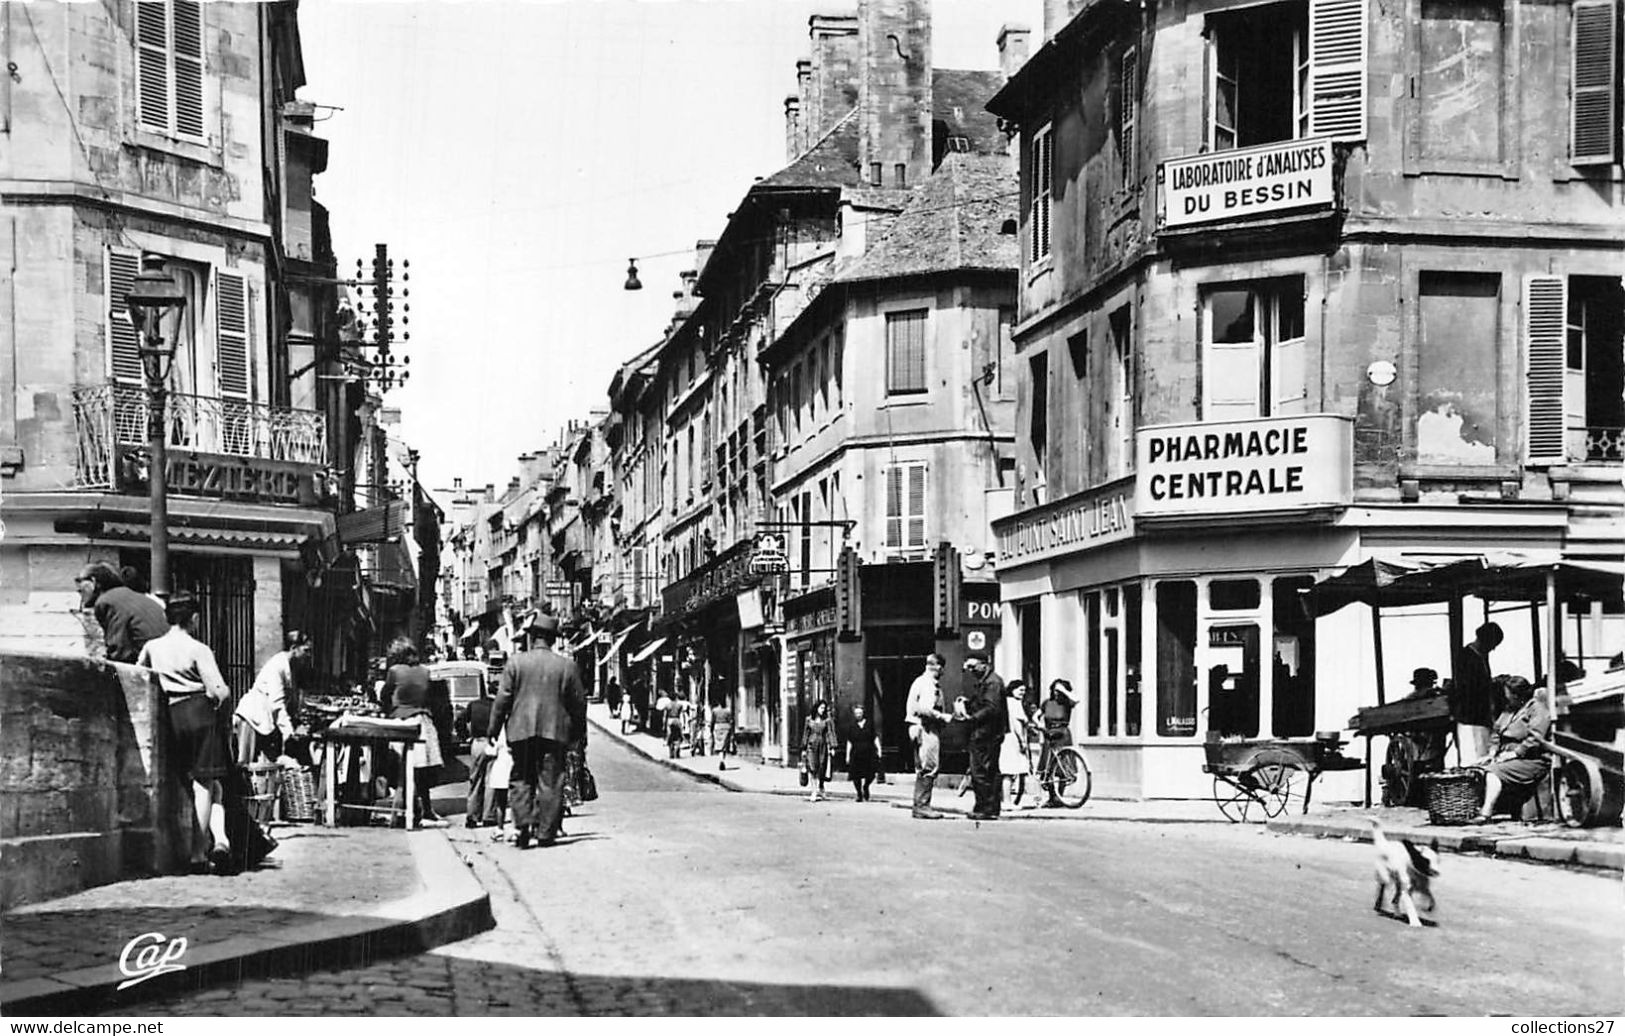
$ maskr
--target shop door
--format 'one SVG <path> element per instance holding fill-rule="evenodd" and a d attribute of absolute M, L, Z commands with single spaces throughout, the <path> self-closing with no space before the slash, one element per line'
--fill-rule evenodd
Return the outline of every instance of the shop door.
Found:
<path fill-rule="evenodd" d="M 912 747 L 909 741 L 906 718 L 906 701 L 912 681 L 924 670 L 925 656 L 936 649 L 933 632 L 927 628 L 882 628 L 865 630 L 866 647 L 866 700 L 881 737 L 884 763 L 887 770 L 894 772 L 908 769 L 912 758 Z"/>
<path fill-rule="evenodd" d="M 249 690 L 254 678 L 254 583 L 251 558 L 217 557 L 181 554 L 172 556 L 172 582 L 174 591 L 192 593 L 199 602 L 197 636 L 213 650 L 223 677 L 237 697 Z"/>

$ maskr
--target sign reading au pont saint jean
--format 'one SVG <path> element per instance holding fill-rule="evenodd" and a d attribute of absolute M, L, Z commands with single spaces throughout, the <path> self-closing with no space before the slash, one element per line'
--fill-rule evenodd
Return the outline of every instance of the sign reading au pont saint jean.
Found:
<path fill-rule="evenodd" d="M 1004 566 L 1024 564 L 1049 557 L 1097 547 L 1133 536 L 1133 492 L 1131 487 L 1120 483 L 1078 494 L 1034 510 L 1026 511 L 994 523 L 993 529 L 998 541 L 998 562 Z"/>
<path fill-rule="evenodd" d="M 1232 149 L 1168 161 L 1158 171 L 1161 198 L 1159 217 L 1161 228 L 1247 218 L 1280 211 L 1305 208 L 1329 208 L 1334 204 L 1332 146 L 1330 138 L 1311 138 L 1245 149 Z"/>
<path fill-rule="evenodd" d="M 1352 418 L 1321 414 L 1242 421 L 1167 425 L 1142 429 L 1137 436 L 1136 514 L 1143 517 L 1176 514 L 1223 514 L 1342 505 L 1352 499 Z"/>

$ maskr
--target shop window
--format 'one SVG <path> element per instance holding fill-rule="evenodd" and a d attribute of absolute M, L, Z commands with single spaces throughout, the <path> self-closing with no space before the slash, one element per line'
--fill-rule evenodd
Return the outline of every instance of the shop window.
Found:
<path fill-rule="evenodd" d="M 1097 736 L 1101 733 L 1103 709 L 1102 692 L 1103 687 L 1101 657 L 1102 631 L 1101 596 L 1098 592 L 1089 592 L 1085 596 L 1086 629 L 1088 653 L 1086 689 L 1087 719 L 1086 729 L 1089 736 Z"/>
<path fill-rule="evenodd" d="M 1617 462 L 1625 458 L 1625 375 L 1621 374 L 1625 343 L 1622 326 L 1625 309 L 1625 290 L 1617 278 L 1591 277 L 1560 278 L 1542 275 L 1527 278 L 1523 310 L 1528 392 L 1528 453 L 1531 463 Z"/>
<path fill-rule="evenodd" d="M 1254 579 L 1243 579 L 1239 580 L 1215 580 L 1210 584 L 1209 595 L 1209 604 L 1211 609 L 1217 611 L 1256 610 L 1260 605 L 1261 595 L 1258 581 Z"/>
<path fill-rule="evenodd" d="M 1211 289 L 1204 294 L 1203 420 L 1212 421 L 1242 420 L 1307 412 L 1308 396 L 1305 350 L 1305 312 L 1303 278 L 1283 278 Z"/>
<path fill-rule="evenodd" d="M 1417 347 L 1417 404 L 1415 426 L 1416 459 L 1419 463 L 1442 465 L 1493 465 L 1497 455 L 1500 274 L 1422 272 L 1419 291 L 1419 341 Z"/>
<path fill-rule="evenodd" d="M 1308 88 L 1307 6 L 1302 3 L 1285 3 L 1210 16 L 1207 26 L 1210 72 L 1209 144 L 1214 151 L 1250 147 L 1309 135 Z"/>
<path fill-rule="evenodd" d="M 1124 681 L 1125 687 L 1124 734 L 1129 737 L 1140 737 L 1142 722 L 1142 700 L 1140 684 L 1141 644 L 1141 589 L 1139 585 L 1131 585 L 1123 588 L 1124 634 Z"/>
<path fill-rule="evenodd" d="M 1507 104 L 1506 54 L 1509 45 L 1506 13 L 1501 0 L 1420 0 L 1420 18 L 1417 25 L 1418 73 L 1414 80 L 1419 158 L 1435 167 L 1450 168 L 1455 165 L 1499 167 L 1506 153 L 1504 110 Z"/>
<path fill-rule="evenodd" d="M 921 309 L 886 314 L 886 390 L 888 395 L 915 394 L 927 392 L 925 339 L 927 311 Z"/>
<path fill-rule="evenodd" d="M 1194 737 L 1197 725 L 1195 648 L 1197 631 L 1196 584 L 1190 581 L 1160 581 L 1156 590 L 1157 622 L 1157 735 L 1167 737 Z"/>
<path fill-rule="evenodd" d="M 1105 670 L 1104 679 L 1107 690 L 1106 701 L 1106 735 L 1115 737 L 1119 732 L 1119 687 L 1121 658 L 1120 657 L 1120 628 L 1113 626 L 1103 630 L 1103 658 Z M 1115 597 L 1116 590 L 1107 593 Z"/>
<path fill-rule="evenodd" d="M 1208 628 L 1208 730 L 1222 737 L 1257 737 L 1259 728 L 1259 674 L 1260 632 L 1256 623 L 1215 623 Z"/>
<path fill-rule="evenodd" d="M 1315 731 L 1315 704 L 1316 654 L 1315 624 L 1302 605 L 1302 593 L 1314 585 L 1315 579 L 1309 576 L 1293 576 L 1273 579 L 1272 590 L 1274 632 L 1272 647 L 1272 735 L 1278 737 L 1311 736 Z"/>
<path fill-rule="evenodd" d="M 1570 163 L 1577 166 L 1613 163 L 1618 152 L 1620 79 L 1617 37 L 1619 30 L 1618 0 L 1573 0 L 1571 19 L 1570 74 Z"/>

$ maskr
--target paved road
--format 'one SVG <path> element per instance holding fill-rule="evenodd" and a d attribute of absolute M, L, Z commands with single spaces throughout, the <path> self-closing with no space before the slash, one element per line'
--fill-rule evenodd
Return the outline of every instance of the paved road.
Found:
<path fill-rule="evenodd" d="M 453 833 L 492 895 L 498 929 L 435 952 L 373 968 L 268 982 L 156 1004 L 152 1013 L 663 1014 L 1340 1015 L 1625 1014 L 1620 969 L 1625 921 L 1616 879 L 1473 857 L 1446 857 L 1437 926 L 1418 931 L 1371 911 L 1370 848 L 1215 824 L 917 821 L 888 805 L 735 794 L 680 778 L 612 743 L 598 743 L 591 758 L 604 798 L 567 824 L 571 837 L 557 848 L 520 852 L 457 828 Z"/>

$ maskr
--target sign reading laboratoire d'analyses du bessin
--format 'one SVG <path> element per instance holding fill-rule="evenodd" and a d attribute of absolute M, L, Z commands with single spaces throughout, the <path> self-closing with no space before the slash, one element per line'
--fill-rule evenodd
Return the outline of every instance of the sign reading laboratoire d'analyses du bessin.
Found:
<path fill-rule="evenodd" d="M 1233 149 L 1168 161 L 1159 172 L 1162 195 L 1160 221 L 1163 228 L 1254 217 L 1271 213 L 1310 208 L 1328 209 L 1333 205 L 1332 147 L 1330 138 L 1315 138 L 1245 149 Z"/>
<path fill-rule="evenodd" d="M 1142 429 L 1137 436 L 1136 514 L 1141 517 L 1177 514 L 1233 514 L 1344 505 L 1352 499 L 1352 420 L 1337 415 L 1317 414 L 1242 421 L 1168 425 Z"/>

